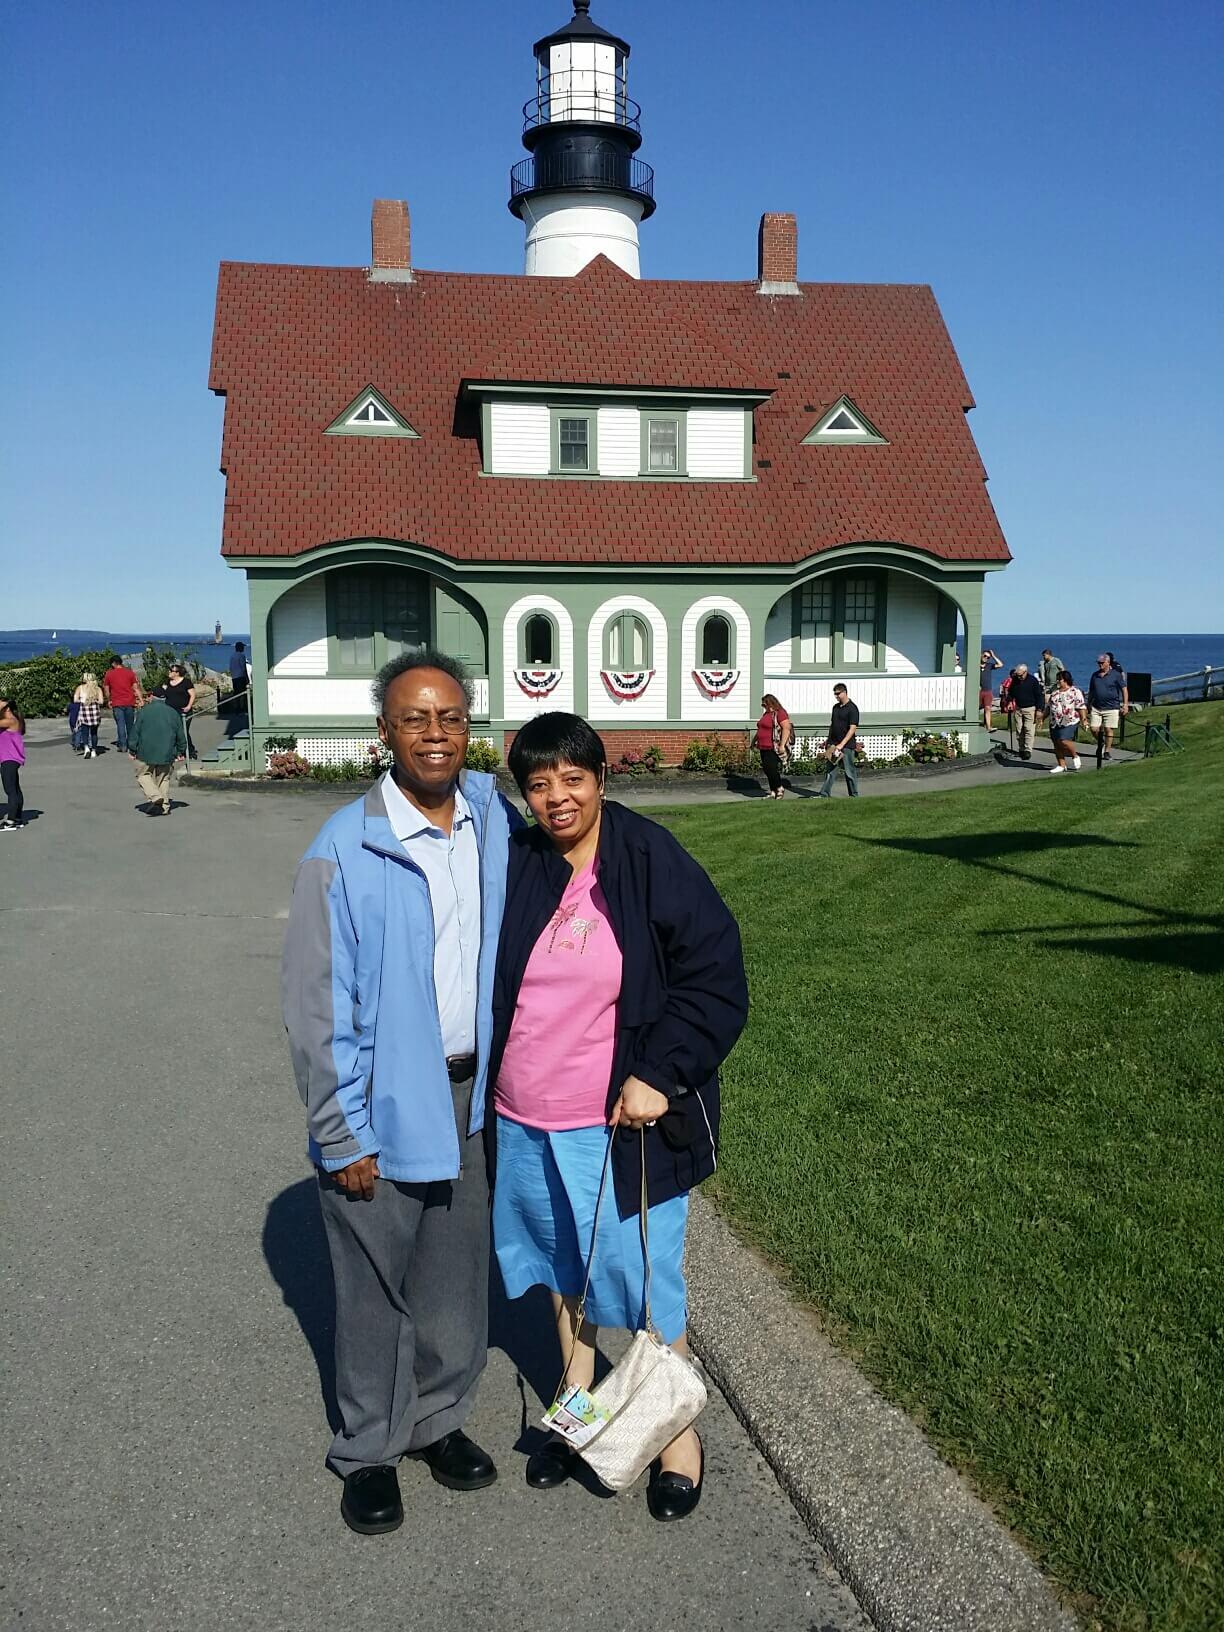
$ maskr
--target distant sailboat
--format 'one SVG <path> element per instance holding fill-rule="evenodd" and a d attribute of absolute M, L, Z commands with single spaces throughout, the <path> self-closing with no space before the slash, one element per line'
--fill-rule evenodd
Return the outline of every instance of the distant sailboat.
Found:
<path fill-rule="evenodd" d="M 52 630 L 51 640 L 54 641 L 58 639 L 58 630 Z"/>
<path fill-rule="evenodd" d="M 220 620 L 216 620 L 214 635 L 214 644 L 222 644 L 222 625 Z"/>

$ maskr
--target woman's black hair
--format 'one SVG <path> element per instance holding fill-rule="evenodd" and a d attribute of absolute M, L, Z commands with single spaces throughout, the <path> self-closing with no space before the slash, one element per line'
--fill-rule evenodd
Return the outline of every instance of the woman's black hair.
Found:
<path fill-rule="evenodd" d="M 525 792 L 527 781 L 534 772 L 569 764 L 592 772 L 598 781 L 603 779 L 607 763 L 606 750 L 598 733 L 580 716 L 570 713 L 555 711 L 538 715 L 520 728 L 508 754 L 508 765 L 521 792 Z"/>
<path fill-rule="evenodd" d="M 1072 672 L 1064 668 L 1059 670 L 1056 678 L 1060 681 L 1065 680 L 1069 686 L 1074 684 Z"/>

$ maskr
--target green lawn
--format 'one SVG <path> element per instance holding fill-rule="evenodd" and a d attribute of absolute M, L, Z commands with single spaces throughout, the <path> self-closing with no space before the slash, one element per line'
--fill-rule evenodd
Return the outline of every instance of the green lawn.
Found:
<path fill-rule="evenodd" d="M 1224 1445 L 1224 1150 L 1220 1042 L 1224 1027 L 1224 704 L 1175 710 L 1187 754 L 1080 776 L 887 799 L 693 808 L 664 818 L 714 875 L 742 923 L 753 996 L 752 1023 L 727 1068 L 720 1203 L 824 1314 L 831 1333 L 991 1499 L 1096 1624 L 1146 1632 L 1204 1632 L 1224 1626 L 1221 1449 Z"/>

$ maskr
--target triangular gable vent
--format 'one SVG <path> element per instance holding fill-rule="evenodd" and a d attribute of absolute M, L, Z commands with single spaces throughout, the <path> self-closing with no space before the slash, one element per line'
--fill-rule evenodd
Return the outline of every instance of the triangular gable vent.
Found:
<path fill-rule="evenodd" d="M 372 387 L 367 387 L 327 428 L 327 435 L 363 435 L 392 436 L 416 438 L 418 434 L 396 411 L 382 395 Z"/>
<path fill-rule="evenodd" d="M 831 406 L 803 439 L 804 444 L 823 443 L 836 443 L 886 445 L 886 441 L 847 397 L 843 396 Z"/>

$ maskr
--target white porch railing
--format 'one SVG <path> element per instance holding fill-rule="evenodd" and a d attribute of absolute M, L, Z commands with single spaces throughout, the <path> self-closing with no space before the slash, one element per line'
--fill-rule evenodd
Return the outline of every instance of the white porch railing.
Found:
<path fill-rule="evenodd" d="M 373 707 L 370 694 L 371 679 L 334 676 L 305 678 L 274 675 L 268 680 L 268 706 L 270 719 L 312 718 L 320 723 L 329 718 L 356 718 L 370 716 L 372 730 Z M 489 689 L 487 676 L 473 678 L 473 716 L 478 719 L 488 719 Z"/>
<path fill-rule="evenodd" d="M 801 717 L 827 715 L 834 704 L 833 685 L 843 680 L 849 688 L 850 697 L 864 714 L 888 717 L 895 714 L 920 715 L 947 715 L 954 718 L 963 718 L 965 699 L 964 675 L 871 675 L 850 673 L 846 674 L 765 674 L 765 690 L 775 694 L 788 712 Z"/>

